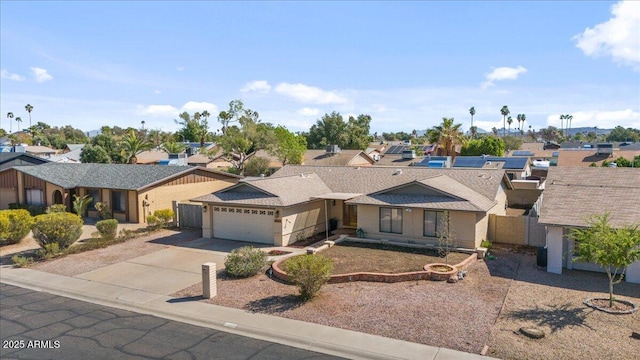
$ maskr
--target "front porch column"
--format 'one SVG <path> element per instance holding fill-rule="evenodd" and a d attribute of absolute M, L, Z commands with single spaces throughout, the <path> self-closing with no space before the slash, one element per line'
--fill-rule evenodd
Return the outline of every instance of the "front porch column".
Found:
<path fill-rule="evenodd" d="M 548 226 L 546 235 L 547 253 L 547 272 L 558 274 L 562 274 L 563 254 L 563 227 L 559 226 Z"/>

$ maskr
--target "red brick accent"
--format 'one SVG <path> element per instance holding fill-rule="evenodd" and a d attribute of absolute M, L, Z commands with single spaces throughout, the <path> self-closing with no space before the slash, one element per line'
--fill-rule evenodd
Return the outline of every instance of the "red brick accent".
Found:
<path fill-rule="evenodd" d="M 438 274 L 428 270 L 402 273 L 394 274 L 361 272 L 355 273 L 332 275 L 328 283 L 342 283 L 356 281 L 379 282 L 391 283 L 398 282 L 420 280 L 426 280 L 439 278 Z M 473 253 L 468 258 L 456 265 L 451 265 L 456 269 L 451 272 L 447 272 L 443 280 L 447 280 L 451 274 L 455 274 L 459 270 L 464 269 L 477 260 L 477 254 Z M 280 268 L 280 264 L 288 258 L 284 258 L 278 260 L 272 264 L 273 276 L 282 281 L 289 282 L 288 275 Z"/>

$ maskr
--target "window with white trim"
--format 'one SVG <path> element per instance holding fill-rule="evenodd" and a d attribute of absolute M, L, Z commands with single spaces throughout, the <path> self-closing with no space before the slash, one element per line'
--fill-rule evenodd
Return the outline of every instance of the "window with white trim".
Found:
<path fill-rule="evenodd" d="M 31 189 L 31 188 L 25 190 L 26 199 L 26 203 L 29 205 L 44 205 L 43 190 L 41 189 Z"/>

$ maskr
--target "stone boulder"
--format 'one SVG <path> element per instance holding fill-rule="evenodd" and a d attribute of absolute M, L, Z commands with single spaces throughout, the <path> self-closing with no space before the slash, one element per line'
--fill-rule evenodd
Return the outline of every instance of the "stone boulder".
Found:
<path fill-rule="evenodd" d="M 544 337 L 545 335 L 544 331 L 540 329 L 536 328 L 525 327 L 521 327 L 519 332 L 526 336 L 533 339 L 540 339 Z"/>

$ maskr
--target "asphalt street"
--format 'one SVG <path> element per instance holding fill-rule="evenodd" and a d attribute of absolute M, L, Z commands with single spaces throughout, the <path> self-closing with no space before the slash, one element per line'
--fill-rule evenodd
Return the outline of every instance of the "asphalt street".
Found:
<path fill-rule="evenodd" d="M 80 301 L 8 285 L 0 283 L 0 359 L 7 359 L 339 359 L 327 355 L 178 322 Z"/>

